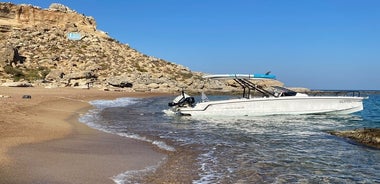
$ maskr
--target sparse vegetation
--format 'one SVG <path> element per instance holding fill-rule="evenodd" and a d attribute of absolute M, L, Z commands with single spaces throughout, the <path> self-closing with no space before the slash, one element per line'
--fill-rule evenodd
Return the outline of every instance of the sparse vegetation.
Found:
<path fill-rule="evenodd" d="M 25 69 L 24 71 L 20 69 L 12 67 L 13 66 L 8 65 L 4 67 L 4 72 L 13 76 L 14 81 L 18 81 L 22 79 L 28 80 L 29 81 L 33 81 L 43 79 L 47 76 L 50 71 L 50 69 L 46 67 L 39 67 L 35 69 Z"/>
<path fill-rule="evenodd" d="M 108 85 L 107 81 L 110 77 L 117 76 L 129 76 L 128 80 L 132 81 L 137 84 L 154 83 L 161 85 L 166 84 L 161 89 L 175 90 L 177 86 L 184 85 L 185 80 L 201 79 L 198 74 L 190 71 L 184 67 L 171 62 L 144 54 L 131 47 L 103 34 L 98 34 L 96 28 L 90 26 L 88 30 L 83 30 L 84 39 L 78 40 L 71 40 L 67 39 L 65 29 L 69 30 L 67 22 L 60 23 L 58 19 L 57 22 L 48 25 L 55 25 L 41 29 L 38 26 L 39 22 L 35 22 L 33 26 L 25 25 L 27 26 L 15 29 L 9 29 L 9 34 L 0 34 L 0 45 L 4 45 L 8 44 L 15 49 L 17 48 L 19 55 L 24 59 L 23 61 L 15 59 L 12 65 L 6 66 L 0 76 L 5 79 L 12 78 L 16 81 L 23 79 L 33 82 L 33 81 L 43 79 L 53 70 L 52 76 L 58 76 L 54 72 L 60 72 L 68 76 L 89 70 L 99 77 L 98 85 Z M 65 84 L 57 77 L 53 77 L 48 81 L 57 82 L 59 86 L 71 86 L 74 84 Z M 71 20 L 72 25 L 83 26 L 78 20 Z M 10 63 L 8 58 L 4 63 Z M 35 11 L 36 15 L 38 15 L 38 10 Z"/>
<path fill-rule="evenodd" d="M 141 65 L 136 65 L 136 67 L 137 71 L 142 72 L 148 72 L 145 68 L 140 66 Z"/>
<path fill-rule="evenodd" d="M 18 81 L 22 78 L 24 78 L 25 75 L 24 74 L 21 70 L 13 67 L 9 65 L 8 65 L 4 67 L 4 72 L 8 74 L 12 75 L 13 79 L 13 80 Z"/>
<path fill-rule="evenodd" d="M 77 49 L 76 52 L 78 54 L 83 54 L 84 53 L 83 50 L 79 49 Z"/>
<path fill-rule="evenodd" d="M 187 73 L 182 73 L 179 75 L 183 78 L 182 79 L 186 80 L 184 79 L 188 79 L 194 76 L 193 75 L 193 74 L 189 72 Z"/>
<path fill-rule="evenodd" d="M 106 70 L 109 69 L 109 64 L 105 62 L 101 63 L 100 64 L 102 70 Z"/>

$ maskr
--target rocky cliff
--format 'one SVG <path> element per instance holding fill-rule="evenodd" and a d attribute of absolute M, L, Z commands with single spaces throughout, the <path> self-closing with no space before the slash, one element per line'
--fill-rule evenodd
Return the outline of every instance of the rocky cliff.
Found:
<path fill-rule="evenodd" d="M 9 3 L 0 3 L 0 16 L 1 32 L 8 32 L 14 29 L 32 28 L 33 27 L 48 28 L 55 27 L 69 32 L 72 31 L 78 31 L 85 32 L 107 37 L 105 34 L 96 30 L 96 23 L 93 17 L 83 15 L 78 13 L 63 5 L 54 3 L 48 9 L 44 10 L 38 7 L 30 5 L 16 5 Z"/>
<path fill-rule="evenodd" d="M 1 83 L 8 83 L 18 81 L 30 82 L 34 85 L 39 85 L 47 87 L 94 87 L 108 89 L 121 89 L 129 91 L 149 91 L 174 92 L 183 89 L 195 92 L 209 89 L 223 89 L 229 91 L 236 89 L 236 85 L 230 82 L 215 81 L 211 82 L 202 79 L 202 73 L 194 72 L 183 66 L 143 54 L 127 45 L 123 44 L 112 38 L 102 31 L 96 29 L 96 21 L 92 18 L 78 13 L 63 5 L 53 4 L 47 9 L 43 9 L 30 5 L 16 5 L 9 3 L 0 3 L 0 73 Z"/>

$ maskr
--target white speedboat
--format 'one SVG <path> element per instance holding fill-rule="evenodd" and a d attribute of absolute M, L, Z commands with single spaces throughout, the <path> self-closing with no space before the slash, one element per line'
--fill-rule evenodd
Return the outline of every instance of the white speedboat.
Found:
<path fill-rule="evenodd" d="M 252 80 L 261 79 L 275 80 L 275 76 L 268 74 L 255 74 L 251 75 L 233 74 L 228 74 L 224 75 L 212 75 L 206 76 L 203 78 L 216 79 L 232 79 L 234 80 L 243 87 L 243 98 L 225 100 L 209 101 L 202 92 L 202 100 L 197 103 L 194 98 L 182 92 L 182 94 L 178 96 L 169 104 L 170 110 L 180 115 L 193 116 L 212 116 L 216 117 L 235 116 L 255 116 L 301 114 L 348 114 L 363 110 L 363 100 L 369 97 L 361 97 L 359 92 L 352 92 L 352 96 L 312 96 L 302 93 L 295 92 L 285 88 L 276 86 L 271 86 L 272 90 L 269 90 L 255 84 Z M 260 97 L 251 93 L 261 93 Z"/>

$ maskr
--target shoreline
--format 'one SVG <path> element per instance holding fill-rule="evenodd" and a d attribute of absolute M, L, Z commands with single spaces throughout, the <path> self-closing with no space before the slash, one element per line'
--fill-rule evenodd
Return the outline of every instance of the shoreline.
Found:
<path fill-rule="evenodd" d="M 113 99 L 123 97 L 149 97 L 166 95 L 158 93 L 135 93 L 102 91 L 95 89 L 85 89 L 59 88 L 54 89 L 34 88 L 12 88 L 0 87 L 0 95 L 11 96 L 11 98 L 0 98 L 0 102 L 3 108 L 0 114 L 0 143 L 0 183 L 81 183 L 114 183 L 110 178 L 130 170 L 140 170 L 157 164 L 167 157 L 165 153 L 155 150 L 152 145 L 139 141 L 99 131 L 91 128 L 84 124 L 79 122 L 79 116 L 92 108 L 88 101 L 102 99 Z M 22 99 L 22 95 L 31 95 L 32 99 Z"/>

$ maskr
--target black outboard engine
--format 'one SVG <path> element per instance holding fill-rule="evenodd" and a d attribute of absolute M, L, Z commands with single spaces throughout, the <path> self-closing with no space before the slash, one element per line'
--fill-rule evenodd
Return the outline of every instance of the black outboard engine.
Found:
<path fill-rule="evenodd" d="M 195 101 L 194 97 L 192 97 L 188 95 L 182 91 L 182 95 L 177 96 L 172 102 L 168 103 L 168 106 L 172 107 L 175 106 L 182 107 L 186 105 L 193 107 L 195 103 Z"/>

